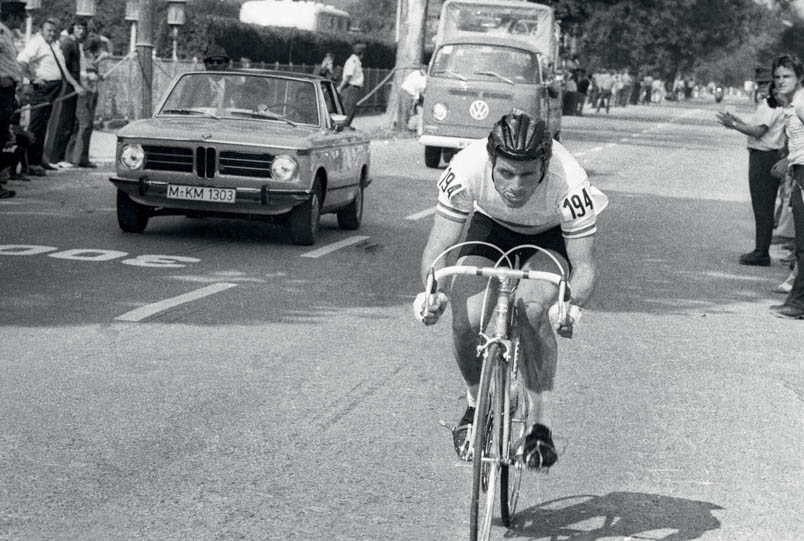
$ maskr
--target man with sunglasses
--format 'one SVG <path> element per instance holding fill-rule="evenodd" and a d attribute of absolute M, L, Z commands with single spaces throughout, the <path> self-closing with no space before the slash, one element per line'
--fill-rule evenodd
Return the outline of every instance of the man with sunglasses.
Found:
<path fill-rule="evenodd" d="M 206 71 L 215 72 L 209 74 L 207 84 L 186 86 L 182 95 L 182 103 L 189 107 L 213 107 L 219 109 L 232 105 L 232 97 L 236 90 L 233 86 L 231 79 L 227 80 L 225 76 L 216 72 L 230 70 L 230 58 L 223 47 L 213 43 L 208 49 L 203 61 Z"/>
<path fill-rule="evenodd" d="M 585 171 L 564 147 L 552 139 L 544 122 L 519 111 L 504 116 L 494 125 L 487 139 L 479 140 L 456 154 L 438 182 L 438 204 L 431 232 L 422 257 L 421 270 L 423 284 L 435 259 L 461 239 L 467 221 L 466 241 L 482 241 L 506 251 L 521 244 L 533 244 L 549 251 L 570 274 L 572 297 L 570 316 L 577 322 L 582 307 L 591 296 L 598 274 L 594 256 L 596 225 L 596 212 L 593 193 L 604 201 L 602 194 L 593 192 Z M 530 401 L 528 417 L 532 424 L 526 435 L 523 449 L 518 450 L 530 468 L 548 468 L 558 460 L 550 428 L 549 403 L 556 371 L 557 345 L 549 312 L 557 297 L 557 287 L 541 281 L 524 281 L 518 285 L 516 308 L 520 316 L 520 368 Z M 435 324 L 451 298 L 453 351 L 467 388 L 467 409 L 453 432 L 454 447 L 462 460 L 468 459 L 468 433 L 472 426 L 482 363 L 477 356 L 478 337 L 487 280 L 480 278 L 461 278 L 450 285 L 441 283 L 432 309 L 425 301 L 428 294 L 420 292 L 414 303 L 415 316 L 427 325 Z M 468 244 L 459 249 L 458 264 L 474 266 L 494 266 L 501 257 L 501 253 L 486 245 Z M 523 268 L 556 273 L 556 264 L 546 253 L 525 248 L 518 253 Z M 435 271 L 449 263 L 442 258 L 435 265 Z M 494 306 L 493 296 L 487 301 Z"/>

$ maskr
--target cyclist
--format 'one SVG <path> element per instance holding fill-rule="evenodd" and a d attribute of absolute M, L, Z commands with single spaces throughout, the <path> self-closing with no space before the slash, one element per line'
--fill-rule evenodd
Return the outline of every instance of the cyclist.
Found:
<path fill-rule="evenodd" d="M 576 322 L 593 289 L 598 275 L 594 255 L 595 246 L 596 216 L 590 183 L 583 168 L 560 143 L 553 141 L 543 121 L 515 111 L 495 123 L 487 139 L 478 140 L 454 156 L 438 183 L 439 192 L 436 215 L 422 258 L 421 270 L 423 282 L 435 258 L 460 240 L 466 221 L 470 221 L 465 241 L 486 241 L 506 251 L 520 244 L 534 244 L 550 251 L 570 274 L 572 301 L 569 314 Z M 557 298 L 557 287 L 543 281 L 522 281 L 518 287 L 516 305 L 520 318 L 520 368 L 530 401 L 529 420 L 533 423 L 527 432 L 523 449 L 519 449 L 530 468 L 550 467 L 558 460 L 550 429 L 549 404 L 556 370 L 557 344 L 548 311 Z M 436 295 L 420 293 L 413 304 L 416 316 L 427 325 L 435 324 L 451 298 L 453 351 L 467 388 L 467 409 L 453 432 L 455 449 L 461 459 L 470 461 L 468 432 L 472 426 L 482 363 L 477 356 L 478 337 L 486 278 L 468 278 L 454 281 L 452 285 L 440 284 Z M 466 245 L 459 251 L 458 264 L 492 267 L 500 258 L 500 252 L 483 245 Z M 556 272 L 555 264 L 546 254 L 527 248 L 519 254 L 523 268 Z M 447 265 L 443 258 L 436 265 L 436 270 Z M 487 304 L 489 312 L 494 306 L 493 296 Z"/>

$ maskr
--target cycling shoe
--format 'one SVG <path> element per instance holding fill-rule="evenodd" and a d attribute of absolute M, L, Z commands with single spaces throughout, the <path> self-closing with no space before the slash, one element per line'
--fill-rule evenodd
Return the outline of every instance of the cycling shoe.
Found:
<path fill-rule="evenodd" d="M 549 428 L 542 424 L 536 423 L 531 428 L 525 436 L 524 444 L 519 453 L 527 467 L 533 469 L 548 468 L 556 463 L 558 456 L 551 435 Z"/>
<path fill-rule="evenodd" d="M 467 406 L 465 411 L 457 426 L 452 429 L 453 441 L 455 450 L 460 460 L 467 461 L 472 461 L 472 449 L 469 448 L 470 439 L 469 435 L 473 425 L 475 411 L 475 407 Z"/>

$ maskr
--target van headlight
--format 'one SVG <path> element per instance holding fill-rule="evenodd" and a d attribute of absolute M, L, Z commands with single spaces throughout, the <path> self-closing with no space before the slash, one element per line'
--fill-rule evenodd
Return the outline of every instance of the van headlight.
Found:
<path fill-rule="evenodd" d="M 298 171 L 298 163 L 292 156 L 286 155 L 277 155 L 273 161 L 271 167 L 272 179 L 280 181 L 290 181 L 294 179 Z"/>
<path fill-rule="evenodd" d="M 446 104 L 438 102 L 433 107 L 433 118 L 438 121 L 443 121 L 447 117 L 448 111 L 448 107 Z"/>
<path fill-rule="evenodd" d="M 144 150 L 140 144 L 124 144 L 121 150 L 120 159 L 120 163 L 125 169 L 134 170 L 142 168 L 145 156 Z"/>

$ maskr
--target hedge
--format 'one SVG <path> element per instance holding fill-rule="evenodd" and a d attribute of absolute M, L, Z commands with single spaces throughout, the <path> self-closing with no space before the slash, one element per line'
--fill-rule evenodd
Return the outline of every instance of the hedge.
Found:
<path fill-rule="evenodd" d="M 351 53 L 353 44 L 360 42 L 367 45 L 363 63 L 364 67 L 385 68 L 394 68 L 396 53 L 394 45 L 361 34 L 327 34 L 289 28 L 265 27 L 243 23 L 236 19 L 207 15 L 187 17 L 187 22 L 179 31 L 178 44 L 179 56 L 184 58 L 203 57 L 208 46 L 214 42 L 223 47 L 231 58 L 236 61 L 243 57 L 249 57 L 253 62 L 306 64 L 313 65 L 320 63 L 327 51 L 333 51 L 337 65 L 342 65 Z M 157 54 L 162 56 L 172 48 L 172 36 L 166 23 L 161 23 L 158 31 Z"/>

